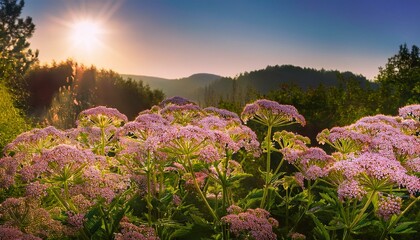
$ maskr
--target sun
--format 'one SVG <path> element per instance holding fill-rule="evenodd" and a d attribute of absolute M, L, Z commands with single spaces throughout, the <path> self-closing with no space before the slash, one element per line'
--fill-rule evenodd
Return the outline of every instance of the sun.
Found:
<path fill-rule="evenodd" d="M 97 22 L 90 20 L 84 19 L 86 20 L 81 20 L 74 22 L 71 26 L 70 40 L 76 49 L 83 51 L 92 52 L 96 50 L 101 43 L 101 38 L 104 31 L 101 25 Z"/>

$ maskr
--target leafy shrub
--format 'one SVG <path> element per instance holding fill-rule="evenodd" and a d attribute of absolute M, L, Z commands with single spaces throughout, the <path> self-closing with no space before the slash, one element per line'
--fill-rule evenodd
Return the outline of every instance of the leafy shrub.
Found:
<path fill-rule="evenodd" d="M 22 115 L 21 111 L 14 107 L 13 100 L 6 87 L 2 84 L 0 84 L 0 110 L 1 108 L 0 115 L 0 149 L 3 149 L 5 145 L 11 141 L 19 134 L 29 129 L 30 125 L 26 122 Z"/>

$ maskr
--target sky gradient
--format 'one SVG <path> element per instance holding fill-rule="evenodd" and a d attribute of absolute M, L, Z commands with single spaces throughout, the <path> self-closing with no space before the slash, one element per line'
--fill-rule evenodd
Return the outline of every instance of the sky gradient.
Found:
<path fill-rule="evenodd" d="M 40 50 L 40 63 L 49 63 L 72 58 L 79 62 L 128 74 L 135 74 L 171 78 L 186 77 L 195 73 L 211 73 L 233 77 L 240 73 L 264 68 L 268 65 L 292 64 L 297 66 L 331 70 L 350 71 L 373 79 L 378 73 L 378 67 L 384 66 L 388 58 L 397 53 L 400 44 L 415 45 L 420 46 L 420 1 L 374 0 L 339 1 L 335 0 L 302 0 L 298 1 L 276 0 L 214 0 L 210 1 L 194 0 L 121 0 L 114 1 L 100 0 L 26 0 L 22 16 L 31 16 L 36 26 L 35 35 L 30 39 L 31 48 Z M 96 40 L 89 50 L 76 44 L 71 35 L 77 22 L 88 20 L 97 22 L 101 27 Z"/>

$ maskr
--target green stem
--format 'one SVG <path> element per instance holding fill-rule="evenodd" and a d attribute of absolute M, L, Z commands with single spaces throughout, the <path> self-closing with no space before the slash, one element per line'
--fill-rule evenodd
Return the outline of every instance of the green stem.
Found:
<path fill-rule="evenodd" d="M 69 205 L 66 200 L 61 197 L 60 194 L 57 193 L 55 189 L 51 189 L 51 193 L 52 192 L 54 196 L 63 207 L 68 211 L 75 211 L 75 209 L 72 209 Z"/>
<path fill-rule="evenodd" d="M 99 128 L 101 129 L 101 144 L 100 153 L 98 154 L 102 155 L 105 155 L 105 131 L 104 127 Z"/>
<path fill-rule="evenodd" d="M 354 228 L 358 223 L 363 216 L 363 215 L 369 206 L 373 198 L 376 193 L 376 190 L 370 192 L 368 199 L 365 204 L 361 211 L 359 213 L 353 220 L 350 225 L 348 229 L 350 230 Z"/>
<path fill-rule="evenodd" d="M 349 236 L 349 234 L 347 233 L 349 233 L 348 229 L 344 229 L 343 238 L 341 239 L 346 240 L 347 240 Z"/>
<path fill-rule="evenodd" d="M 201 198 L 210 212 L 212 216 L 213 217 L 215 222 L 219 222 L 219 218 L 218 217 L 208 202 L 206 198 L 201 190 L 201 189 L 198 184 L 197 180 L 195 176 L 191 161 L 189 156 L 187 156 L 187 163 L 189 167 L 193 180 L 194 185 Z"/>
<path fill-rule="evenodd" d="M 284 160 L 284 158 L 282 158 L 282 159 L 274 172 L 274 175 L 276 175 L 280 169 L 283 164 Z"/>
<path fill-rule="evenodd" d="M 269 188 L 269 184 L 271 180 L 270 178 L 271 164 L 271 138 L 272 126 L 268 126 L 268 128 L 266 138 L 267 151 L 266 166 L 266 174 L 265 183 L 262 201 L 261 200 L 260 208 L 266 209 L 265 208 L 265 204 L 268 193 Z"/>
<path fill-rule="evenodd" d="M 150 158 L 148 154 L 146 165 L 146 169 L 147 185 L 147 199 L 148 217 L 148 223 L 150 227 L 152 224 L 152 212 L 153 206 L 151 203 L 152 196 L 151 193 L 152 189 L 151 188 L 151 179 Z"/>
<path fill-rule="evenodd" d="M 226 211 L 227 206 L 229 203 L 228 193 L 227 184 L 227 169 L 229 165 L 229 162 L 231 155 L 229 152 L 227 152 L 224 164 L 224 169 L 221 180 L 222 186 L 222 210 L 225 211 Z"/>
<path fill-rule="evenodd" d="M 290 199 L 289 193 L 289 189 L 287 186 L 286 191 L 286 229 L 290 228 L 289 227 L 289 197 Z"/>

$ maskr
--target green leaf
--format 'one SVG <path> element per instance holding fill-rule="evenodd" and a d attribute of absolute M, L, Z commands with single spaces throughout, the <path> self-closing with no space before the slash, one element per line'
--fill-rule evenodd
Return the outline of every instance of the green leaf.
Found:
<path fill-rule="evenodd" d="M 410 228 L 411 225 L 418 224 L 418 222 L 416 221 L 413 221 L 409 222 L 403 222 L 399 224 L 389 232 L 392 234 L 405 234 L 412 233 L 417 232 L 413 230 L 411 226 Z"/>
<path fill-rule="evenodd" d="M 189 234 L 192 229 L 193 224 L 189 223 L 188 222 L 186 226 L 178 226 L 177 229 L 170 234 L 169 239 L 180 238 L 180 236 L 182 240 L 182 237 L 188 234 Z"/>
<path fill-rule="evenodd" d="M 324 224 L 321 223 L 314 214 L 310 213 L 309 215 L 312 219 L 314 222 L 316 226 L 315 230 L 326 240 L 330 240 L 330 235 Z"/>
<path fill-rule="evenodd" d="M 320 193 L 322 192 L 319 193 L 321 197 L 327 201 L 329 203 L 333 205 L 337 204 L 336 203 L 334 199 L 327 193 Z"/>
<path fill-rule="evenodd" d="M 357 234 L 356 231 L 368 226 L 372 225 L 371 221 L 368 221 L 363 223 L 363 221 L 362 221 L 354 227 L 352 232 L 355 231 L 353 232 Z"/>
<path fill-rule="evenodd" d="M 195 224 L 199 225 L 200 226 L 208 226 L 209 222 L 208 224 L 208 221 L 201 217 L 193 214 L 190 215 Z"/>

